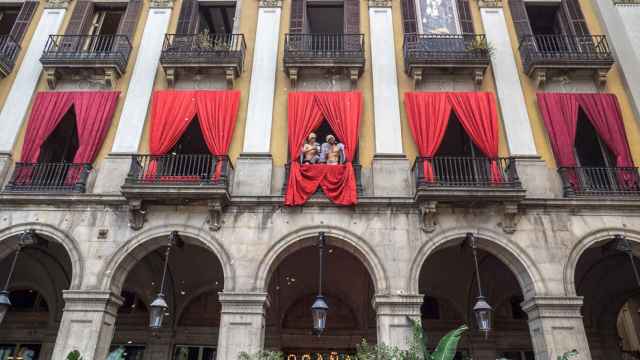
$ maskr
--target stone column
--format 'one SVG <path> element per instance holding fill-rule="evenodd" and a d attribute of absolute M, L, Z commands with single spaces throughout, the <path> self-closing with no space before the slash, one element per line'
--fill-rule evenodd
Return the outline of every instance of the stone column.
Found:
<path fill-rule="evenodd" d="M 95 291 L 67 290 L 63 292 L 65 306 L 53 353 L 52 360 L 63 360 L 72 350 L 78 350 L 84 359 L 106 359 L 112 339 L 118 307 L 122 305 L 122 298 L 110 292 Z"/>
<path fill-rule="evenodd" d="M 409 343 L 412 335 L 412 324 L 408 318 L 420 320 L 420 309 L 423 297 L 420 295 L 376 295 L 373 306 L 376 312 L 377 322 L 377 336 L 378 344 L 383 344 L 394 346 L 403 349 L 407 349 Z"/>
<path fill-rule="evenodd" d="M 254 353 L 263 350 L 265 334 L 265 314 L 268 303 L 266 293 L 239 293 L 219 292 L 219 300 L 221 304 L 221 317 L 218 342 L 217 355 L 217 359 L 222 360 L 235 360 L 241 352 Z"/>
<path fill-rule="evenodd" d="M 142 37 L 126 95 L 111 153 L 102 163 L 100 172 L 110 176 L 97 176 L 94 192 L 99 193 L 120 193 L 120 189 L 128 172 L 131 161 L 130 155 L 138 152 L 145 122 L 146 121 L 154 84 L 164 40 L 171 17 L 173 2 L 169 0 L 157 0 L 151 2 Z"/>
<path fill-rule="evenodd" d="M 273 165 L 270 151 L 276 76 L 280 35 L 280 29 L 282 0 L 260 0 L 259 7 L 249 96 L 243 150 L 236 163 L 233 190 L 233 194 L 254 196 L 271 194 L 272 174 Z"/>
<path fill-rule="evenodd" d="M 369 18 L 371 43 L 371 62 L 373 89 L 373 97 L 375 140 L 375 153 L 372 166 L 373 194 L 377 196 L 395 196 L 409 195 L 413 193 L 409 164 L 403 152 L 400 109 L 396 59 L 396 44 L 394 34 L 392 8 L 394 2 L 399 7 L 399 2 L 383 0 L 369 1 Z"/>
<path fill-rule="evenodd" d="M 579 352 L 579 359 L 592 359 L 584 327 L 582 316 L 580 312 L 583 302 L 582 297 L 552 297 L 536 297 L 526 300 L 522 305 L 523 310 L 528 313 L 530 332 L 536 359 L 541 360 L 554 360 L 565 352 L 575 349 Z"/>

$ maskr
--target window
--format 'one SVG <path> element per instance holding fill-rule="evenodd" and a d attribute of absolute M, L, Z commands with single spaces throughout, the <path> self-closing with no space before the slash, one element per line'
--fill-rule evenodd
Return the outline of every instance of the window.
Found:
<path fill-rule="evenodd" d="M 559 2 L 558 4 L 549 3 L 551 4 L 534 4 L 536 5 L 528 4 L 526 6 L 526 10 L 533 34 L 538 35 L 561 34 L 565 32 L 561 20 L 564 14 L 562 13 Z"/>
<path fill-rule="evenodd" d="M 174 360 L 215 360 L 216 354 L 216 350 L 214 347 L 202 346 L 190 346 L 180 345 L 175 348 Z"/>
<path fill-rule="evenodd" d="M 20 9 L 18 6 L 0 6 L 0 35 L 8 35 L 11 31 L 19 13 Z"/>
<path fill-rule="evenodd" d="M 188 127 L 174 147 L 170 152 L 172 154 L 210 154 L 203 136 L 198 119 L 197 117 L 192 120 Z"/>
<path fill-rule="evenodd" d="M 307 19 L 308 33 L 315 34 L 329 34 L 344 33 L 344 8 L 342 2 L 336 3 L 328 3 L 324 1 L 320 2 L 313 2 L 309 1 L 307 8 Z"/>
<path fill-rule="evenodd" d="M 454 112 L 452 112 L 450 116 L 443 140 L 435 156 L 466 157 L 484 157 L 484 156 L 473 143 L 461 124 Z"/>
<path fill-rule="evenodd" d="M 41 147 L 38 163 L 52 163 L 61 162 L 72 163 L 78 148 L 79 143 L 76 124 L 75 112 L 72 107 L 64 116 L 58 125 Z"/>
<path fill-rule="evenodd" d="M 419 33 L 430 34 L 456 34 L 461 32 L 457 4 L 457 0 L 416 0 L 416 14 Z"/>
<path fill-rule="evenodd" d="M 236 9 L 235 4 L 221 5 L 213 5 L 199 4 L 199 18 L 198 29 L 200 33 L 223 34 L 229 34 L 233 33 L 234 18 Z"/>
<path fill-rule="evenodd" d="M 125 9 L 124 7 L 112 7 L 104 9 L 99 8 L 95 11 L 88 34 L 91 35 L 101 35 L 101 37 L 90 37 L 87 41 L 85 45 L 86 50 L 102 52 L 111 50 L 115 40 L 112 36 L 117 34 Z"/>
<path fill-rule="evenodd" d="M 575 151 L 576 159 L 579 167 L 610 167 L 613 158 L 609 149 L 600 139 L 591 123 L 587 118 L 586 114 L 580 108 L 576 132 Z"/>

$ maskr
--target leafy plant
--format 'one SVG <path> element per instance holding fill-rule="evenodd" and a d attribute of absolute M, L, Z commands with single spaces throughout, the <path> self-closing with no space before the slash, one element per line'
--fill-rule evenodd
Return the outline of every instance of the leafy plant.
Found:
<path fill-rule="evenodd" d="M 566 352 L 562 355 L 557 357 L 558 360 L 569 360 L 569 359 L 578 355 L 578 351 L 574 349 L 573 350 Z"/>
<path fill-rule="evenodd" d="M 477 51 L 484 52 L 488 53 L 489 57 L 493 57 L 493 55 L 495 52 L 495 48 L 492 43 L 487 40 L 482 40 L 478 38 L 475 38 L 469 42 L 466 47 L 466 51 L 469 52 L 473 52 Z"/>
<path fill-rule="evenodd" d="M 73 350 L 67 355 L 66 360 L 83 360 L 83 359 L 79 351 L 77 350 Z"/>
<path fill-rule="evenodd" d="M 284 360 L 284 356 L 282 352 L 266 351 L 262 351 L 252 354 L 242 352 L 239 356 L 239 360 Z"/>

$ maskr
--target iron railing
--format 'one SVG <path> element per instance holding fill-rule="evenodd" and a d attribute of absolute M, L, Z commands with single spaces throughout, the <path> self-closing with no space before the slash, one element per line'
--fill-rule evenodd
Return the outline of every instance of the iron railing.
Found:
<path fill-rule="evenodd" d="M 40 61 L 44 64 L 60 64 L 60 62 L 70 62 L 74 63 L 81 62 L 89 64 L 98 64 L 111 63 L 118 67 L 119 71 L 123 72 L 126 67 L 132 47 L 128 35 L 50 35 L 45 45 L 44 51 Z"/>
<path fill-rule="evenodd" d="M 445 63 L 457 63 L 461 64 L 470 63 L 474 64 L 477 63 L 488 64 L 490 60 L 490 48 L 485 35 L 481 34 L 405 34 L 403 47 L 405 62 L 405 68 L 409 68 L 410 64 L 419 63 L 434 63 L 439 65 Z"/>
<path fill-rule="evenodd" d="M 162 62 L 180 63 L 189 64 L 208 64 L 236 62 L 240 73 L 243 67 L 246 49 L 245 39 L 243 34 L 214 34 L 203 33 L 199 34 L 166 34 L 161 57 Z"/>
<path fill-rule="evenodd" d="M 521 184 L 513 158 L 501 158 L 491 159 L 483 157 L 460 157 L 438 156 L 433 158 L 421 157 L 417 158 L 414 167 L 417 187 L 457 187 L 480 188 L 520 188 Z"/>
<path fill-rule="evenodd" d="M 91 170 L 91 164 L 76 164 L 64 162 L 58 163 L 27 163 L 17 162 L 11 178 L 4 191 L 19 192 L 84 192 L 86 188 L 87 179 Z"/>
<path fill-rule="evenodd" d="M 15 63 L 18 54 L 20 50 L 20 46 L 16 40 L 10 35 L 2 35 L 0 38 L 0 70 L 5 76 L 11 72 Z"/>
<path fill-rule="evenodd" d="M 285 35 L 285 52 L 284 56 L 285 62 L 294 61 L 301 58 L 321 60 L 325 59 L 358 61 L 364 62 L 364 34 L 319 33 L 311 34 L 304 34 L 293 33 Z"/>
<path fill-rule="evenodd" d="M 361 164 L 357 161 L 352 163 L 354 171 L 356 183 L 356 191 L 358 195 L 362 195 L 364 193 L 364 189 L 362 183 L 362 168 Z M 290 173 L 291 162 L 290 161 L 285 164 L 285 176 L 283 185 L 282 189 L 282 193 L 286 195 Z M 319 187 L 315 194 L 319 194 L 323 192 Z M 308 166 L 314 166 L 312 165 L 305 165 Z"/>
<path fill-rule="evenodd" d="M 578 196 L 640 196 L 640 175 L 637 167 L 560 167 L 558 170 L 562 180 L 565 196 L 571 197 Z"/>
<path fill-rule="evenodd" d="M 129 173 L 126 179 L 127 184 L 193 184 L 222 185 L 226 186 L 231 165 L 227 156 L 219 157 L 208 154 L 170 154 L 166 155 L 133 155 Z M 216 176 L 216 172 L 219 166 L 219 176 Z"/>
<path fill-rule="evenodd" d="M 526 72 L 534 66 L 552 64 L 557 65 L 582 66 L 582 67 L 611 65 L 613 62 L 613 57 L 606 36 L 602 35 L 585 36 L 563 35 L 532 35 L 526 36 L 521 39 L 519 49 Z"/>

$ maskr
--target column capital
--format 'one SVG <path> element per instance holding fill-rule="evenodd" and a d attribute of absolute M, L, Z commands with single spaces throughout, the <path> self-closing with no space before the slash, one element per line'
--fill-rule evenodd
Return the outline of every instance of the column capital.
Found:
<path fill-rule="evenodd" d="M 418 294 L 408 294 L 406 295 L 377 295 L 372 299 L 372 304 L 378 315 L 395 315 L 420 316 L 420 308 L 423 302 L 423 296 Z"/>
<path fill-rule="evenodd" d="M 264 8 L 281 8 L 282 6 L 282 0 L 259 0 L 259 7 Z"/>
<path fill-rule="evenodd" d="M 150 8 L 167 8 L 172 9 L 174 4 L 173 0 L 151 0 L 150 3 Z"/>
<path fill-rule="evenodd" d="M 117 316 L 117 310 L 123 303 L 123 297 L 108 291 L 64 290 L 63 293 L 63 298 L 65 303 L 64 312 L 105 312 L 111 314 L 109 315 Z"/>
<path fill-rule="evenodd" d="M 541 318 L 582 318 L 581 311 L 580 313 L 583 303 L 583 297 L 573 296 L 564 297 L 560 296 L 541 296 L 525 300 L 522 304 L 522 308 L 529 316 L 530 320 Z"/>
<path fill-rule="evenodd" d="M 501 8 L 503 7 L 503 3 L 502 0 L 479 0 L 479 7 L 482 8 Z"/>
<path fill-rule="evenodd" d="M 381 8 L 379 7 L 386 8 L 391 8 L 392 6 L 392 0 L 369 0 L 368 4 L 369 6 L 369 8 Z"/>
<path fill-rule="evenodd" d="M 70 3 L 70 0 L 48 0 L 45 5 L 45 9 L 67 9 Z"/>
<path fill-rule="evenodd" d="M 243 293 L 235 292 L 219 292 L 219 301 L 222 306 L 221 312 L 224 314 L 264 314 L 265 310 L 269 305 L 268 294 L 255 292 L 248 293 L 242 292 Z"/>

